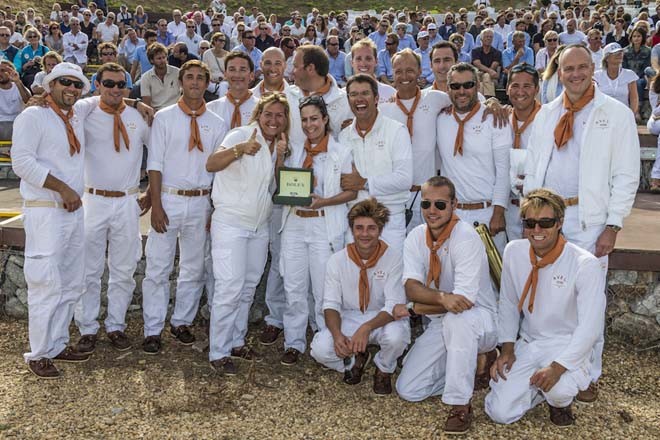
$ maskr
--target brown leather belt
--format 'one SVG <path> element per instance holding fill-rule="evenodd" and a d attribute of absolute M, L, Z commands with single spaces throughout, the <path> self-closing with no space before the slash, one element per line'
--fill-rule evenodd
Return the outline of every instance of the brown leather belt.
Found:
<path fill-rule="evenodd" d="M 324 210 L 300 210 L 296 209 L 294 214 L 302 218 L 310 218 L 322 217 L 326 216 Z"/>
<path fill-rule="evenodd" d="M 473 210 L 484 209 L 491 206 L 492 205 L 491 201 L 483 201 L 485 202 L 467 203 L 459 203 L 457 204 L 457 208 L 463 210 Z"/>
<path fill-rule="evenodd" d="M 179 189 L 163 186 L 161 192 L 169 194 L 182 196 L 191 197 L 205 196 L 211 193 L 211 189 L 203 189 L 185 190 Z"/>
<path fill-rule="evenodd" d="M 519 207 L 520 205 L 520 199 L 511 199 L 510 201 L 511 205 Z"/>
<path fill-rule="evenodd" d="M 116 198 L 123 197 L 129 195 L 135 194 L 140 190 L 137 188 L 132 188 L 126 191 L 103 190 L 94 188 L 86 187 L 85 192 L 95 195 L 112 198 Z"/>
<path fill-rule="evenodd" d="M 579 197 L 577 196 L 574 197 L 566 198 L 565 197 L 564 202 L 567 208 L 568 207 L 578 205 L 579 201 Z"/>
<path fill-rule="evenodd" d="M 412 185 L 410 189 L 410 192 L 414 192 L 421 191 L 421 185 Z"/>

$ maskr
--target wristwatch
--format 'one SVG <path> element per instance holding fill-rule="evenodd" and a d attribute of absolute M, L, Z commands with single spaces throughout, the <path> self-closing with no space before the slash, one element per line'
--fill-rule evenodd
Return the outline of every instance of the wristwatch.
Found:
<path fill-rule="evenodd" d="M 606 228 L 608 228 L 612 230 L 617 233 L 622 229 L 620 226 L 612 225 L 606 225 Z"/>
<path fill-rule="evenodd" d="M 134 108 L 138 109 L 137 108 L 139 104 L 140 102 L 141 104 L 142 100 L 141 98 L 137 98 L 134 100 L 133 107 Z"/>
<path fill-rule="evenodd" d="M 412 301 L 411 301 L 406 304 L 406 307 L 410 317 L 416 317 L 417 315 L 414 310 L 414 305 L 416 304 Z"/>

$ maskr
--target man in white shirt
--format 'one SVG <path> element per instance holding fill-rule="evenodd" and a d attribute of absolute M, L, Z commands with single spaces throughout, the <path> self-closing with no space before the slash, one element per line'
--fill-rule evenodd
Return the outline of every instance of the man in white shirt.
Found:
<path fill-rule="evenodd" d="M 503 251 L 506 240 L 505 233 L 505 210 L 508 204 L 509 192 L 509 152 L 512 142 L 511 130 L 507 127 L 497 127 L 491 122 L 492 115 L 483 120 L 484 106 L 479 103 L 477 92 L 478 88 L 477 71 L 475 67 L 466 63 L 459 63 L 449 69 L 448 93 L 453 105 L 453 111 L 448 114 L 440 114 L 437 121 L 437 141 L 441 163 L 441 174 L 451 179 L 454 183 L 458 200 L 457 209 L 457 216 L 470 224 L 478 222 L 487 225 L 499 252 Z"/>
<path fill-rule="evenodd" d="M 356 74 L 360 73 L 369 75 L 376 79 L 377 58 L 376 47 L 375 43 L 370 39 L 365 38 L 354 43 L 351 48 L 350 60 L 353 72 Z M 378 103 L 383 104 L 390 101 L 397 91 L 390 85 L 378 81 Z"/>
<path fill-rule="evenodd" d="M 417 339 L 404 360 L 402 369 L 396 384 L 397 391 L 403 399 L 415 402 L 424 400 L 429 397 L 442 394 L 442 401 L 452 407 L 444 428 L 447 434 L 462 434 L 469 430 L 472 418 L 471 400 L 474 389 L 478 353 L 489 353 L 490 363 L 495 359 L 496 332 L 495 319 L 497 307 L 496 298 L 491 286 L 487 257 L 483 243 L 472 225 L 459 219 L 456 214 L 457 206 L 456 192 L 453 183 L 446 177 L 437 176 L 429 179 L 422 185 L 422 206 L 425 223 L 412 230 L 405 240 L 403 281 L 409 303 L 395 306 L 393 314 L 396 319 L 426 315 L 431 321 L 424 333 Z M 483 369 L 487 372 L 489 364 Z"/>
<path fill-rule="evenodd" d="M 330 257 L 326 270 L 323 308 L 327 328 L 317 333 L 312 341 L 310 354 L 315 360 L 328 368 L 344 373 L 343 381 L 351 385 L 360 384 L 364 370 L 371 358 L 367 344 L 378 344 L 381 348 L 374 358 L 375 369 L 373 391 L 378 395 L 391 394 L 392 390 L 391 377 L 397 367 L 397 360 L 410 342 L 410 329 L 407 322 L 393 320 L 393 306 L 406 301 L 401 280 L 402 268 L 400 254 L 379 238 L 389 218 L 389 211 L 384 205 L 371 198 L 355 204 L 348 213 L 348 220 L 354 242 Z"/>
<path fill-rule="evenodd" d="M 84 263 L 83 211 L 80 197 L 83 192 L 83 161 L 85 140 L 81 115 L 74 113 L 74 105 L 81 95 L 89 92 L 89 83 L 79 66 L 69 63 L 60 63 L 43 79 L 48 107 L 32 106 L 21 113 L 15 120 L 12 142 L 12 168 L 21 179 L 21 195 L 24 200 L 24 226 L 26 237 L 24 271 L 28 289 L 28 299 L 30 351 L 24 355 L 30 371 L 40 378 L 53 379 L 61 375 L 51 360 L 66 362 L 86 362 L 90 356 L 78 353 L 69 346 L 69 326 L 77 302 L 83 289 Z"/>
<path fill-rule="evenodd" d="M 85 289 L 76 309 L 74 318 L 82 336 L 76 346 L 79 353 L 92 353 L 95 348 L 99 326 L 98 319 L 101 302 L 101 279 L 105 265 L 106 247 L 108 252 L 108 266 L 110 275 L 108 287 L 108 315 L 105 321 L 106 334 L 112 346 L 121 351 L 130 349 L 130 342 L 124 331 L 126 327 L 125 316 L 132 299 L 135 286 L 134 273 L 142 253 L 138 203 L 140 170 L 144 145 L 148 143 L 149 128 L 136 109 L 127 107 L 123 100 L 123 90 L 126 86 L 125 71 L 119 64 L 110 63 L 100 66 L 96 76 L 96 86 L 101 96 L 79 101 L 77 109 L 83 105 L 95 107 L 85 119 L 85 192 L 83 196 L 85 231 Z"/>
<path fill-rule="evenodd" d="M 397 91 L 393 101 L 381 105 L 382 114 L 405 125 L 411 137 L 413 168 L 413 184 L 410 188 L 410 192 L 406 206 L 407 232 L 422 224 L 421 212 L 419 206 L 421 199 L 421 184 L 436 174 L 437 167 L 435 162 L 436 142 L 436 133 L 434 129 L 438 115 L 442 109 L 452 105 L 447 93 L 431 90 L 423 95 L 418 85 L 417 79 L 421 71 L 421 63 L 420 56 L 409 49 L 404 49 L 393 57 L 392 62 L 394 77 L 394 85 Z"/>
<path fill-rule="evenodd" d="M 635 119 L 629 108 L 618 101 L 603 94 L 593 83 L 594 67 L 589 50 L 581 44 L 573 44 L 564 49 L 559 60 L 560 79 L 564 87 L 561 97 L 543 107 L 535 119 L 528 147 L 528 155 L 525 167 L 524 194 L 541 187 L 551 189 L 564 198 L 566 210 L 562 231 L 567 240 L 592 253 L 600 259 L 603 279 L 607 273 L 608 256 L 614 248 L 617 235 L 631 210 L 639 183 L 640 169 L 640 151 Z M 592 385 L 578 395 L 578 400 L 590 402 L 597 398 L 596 382 L 600 376 L 602 368 L 603 327 L 595 347 L 591 368 Z M 548 130 L 554 130 L 554 135 L 548 136 Z"/>
<path fill-rule="evenodd" d="M 2 60 L 0 63 L 0 139 L 7 140 L 11 139 L 14 120 L 23 110 L 25 105 L 31 97 L 30 91 L 24 86 L 14 65 L 10 60 Z"/>
<path fill-rule="evenodd" d="M 603 48 L 603 40 L 601 31 L 598 29 L 592 28 L 587 34 L 588 47 L 590 51 L 592 60 L 597 70 L 602 68 Z"/>
<path fill-rule="evenodd" d="M 186 23 L 182 19 L 182 14 L 179 9 L 175 9 L 172 11 L 173 21 L 169 22 L 167 26 L 167 31 L 171 33 L 175 39 L 180 35 L 184 34 L 187 30 Z"/>
<path fill-rule="evenodd" d="M 184 94 L 177 103 L 159 111 L 154 119 L 149 143 L 150 147 L 147 168 L 149 175 L 152 208 L 151 215 L 151 225 L 145 250 L 146 258 L 146 268 L 143 289 L 144 340 L 143 351 L 148 354 L 157 354 L 162 347 L 160 335 L 164 326 L 170 296 L 169 277 L 172 270 L 178 237 L 180 253 L 179 272 L 176 291 L 176 301 L 170 322 L 171 333 L 181 344 L 190 345 L 196 340 L 189 328 L 197 312 L 204 280 L 205 244 L 207 240 L 207 226 L 211 212 L 210 195 L 213 175 L 205 170 L 207 158 L 220 143 L 226 132 L 226 126 L 223 120 L 205 107 L 203 96 L 210 80 L 210 72 L 207 66 L 196 60 L 184 64 L 179 72 L 179 82 Z"/>
<path fill-rule="evenodd" d="M 96 30 L 97 38 L 102 42 L 111 42 L 116 45 L 118 44 L 119 35 L 120 35 L 118 26 L 114 24 L 115 16 L 114 12 L 109 12 L 107 16 L 105 21 L 97 25 Z"/>
<path fill-rule="evenodd" d="M 188 49 L 188 53 L 197 55 L 199 51 L 199 46 L 203 38 L 195 32 L 196 26 L 194 20 L 190 19 L 185 22 L 186 31 L 176 37 L 176 41 L 185 43 Z"/>
<path fill-rule="evenodd" d="M 507 247 L 503 257 L 502 285 L 498 312 L 498 342 L 502 345 L 501 354 L 491 368 L 491 390 L 485 400 L 485 411 L 495 423 L 509 424 L 519 420 L 528 411 L 544 400 L 548 402 L 551 423 L 564 428 L 574 423 L 571 406 L 574 397 L 589 386 L 592 349 L 602 332 L 605 315 L 605 282 L 599 262 L 592 254 L 567 241 L 561 233 L 565 207 L 562 197 L 544 188 L 530 192 L 523 200 L 520 211 L 528 239 L 512 241 Z"/>
<path fill-rule="evenodd" d="M 71 18 L 70 22 L 71 30 L 63 35 L 64 61 L 73 63 L 78 65 L 83 69 L 85 68 L 87 61 L 87 56 L 88 36 L 84 33 L 80 31 L 80 21 L 76 18 Z"/>
<path fill-rule="evenodd" d="M 390 219 L 382 232 L 382 239 L 397 252 L 402 252 L 406 229 L 405 222 L 405 207 L 410 195 L 413 174 L 412 153 L 410 135 L 406 127 L 378 111 L 377 81 L 370 75 L 358 74 L 350 78 L 346 87 L 350 109 L 355 116 L 354 121 L 340 133 L 339 142 L 352 150 L 354 166 L 352 173 L 341 175 L 341 188 L 346 191 L 358 191 L 357 202 L 374 196 L 390 210 Z"/>
<path fill-rule="evenodd" d="M 566 31 L 559 33 L 559 41 L 561 45 L 576 44 L 587 44 L 587 39 L 585 34 L 577 29 L 577 21 L 574 19 L 569 19 L 566 23 Z"/>
<path fill-rule="evenodd" d="M 254 97 L 252 92 L 249 87 L 254 79 L 254 65 L 251 58 L 246 53 L 233 51 L 225 57 L 225 78 L 230 86 L 225 96 L 217 100 L 211 101 L 208 105 L 208 109 L 223 119 L 228 130 L 247 125 L 258 99 Z"/>

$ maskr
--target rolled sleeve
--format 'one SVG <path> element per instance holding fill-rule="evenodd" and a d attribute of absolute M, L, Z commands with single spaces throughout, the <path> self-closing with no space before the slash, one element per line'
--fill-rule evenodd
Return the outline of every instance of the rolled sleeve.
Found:
<path fill-rule="evenodd" d="M 402 304 L 406 302 L 405 290 L 401 281 L 402 279 L 403 266 L 400 260 L 397 260 L 396 264 L 392 269 L 386 281 L 384 289 L 385 304 L 381 311 L 385 312 L 391 315 L 394 307 L 397 304 Z"/>
<path fill-rule="evenodd" d="M 326 267 L 326 273 L 324 286 L 323 305 L 323 310 L 330 309 L 340 312 L 342 307 L 341 278 L 337 264 L 337 258 L 331 257 Z"/>

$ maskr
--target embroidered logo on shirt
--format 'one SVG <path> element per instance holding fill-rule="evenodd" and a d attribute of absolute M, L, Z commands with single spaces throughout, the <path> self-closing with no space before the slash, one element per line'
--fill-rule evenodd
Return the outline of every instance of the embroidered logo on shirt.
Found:
<path fill-rule="evenodd" d="M 609 120 L 604 118 L 600 118 L 602 119 L 597 119 L 595 120 L 595 124 L 596 128 L 608 128 L 609 126 Z"/>
<path fill-rule="evenodd" d="M 209 133 L 210 131 L 211 130 L 209 125 L 206 125 L 204 124 L 200 126 L 200 129 L 206 133 Z"/>
<path fill-rule="evenodd" d="M 473 132 L 478 135 L 482 133 L 483 128 L 481 124 L 480 124 L 472 126 L 472 130 Z"/>
<path fill-rule="evenodd" d="M 427 104 L 423 104 L 419 106 L 419 110 L 420 110 L 425 113 L 428 113 L 430 110 L 430 106 Z"/>
<path fill-rule="evenodd" d="M 378 270 L 374 272 L 374 279 L 377 280 L 384 280 L 386 276 L 386 273 L 382 270 Z"/>
<path fill-rule="evenodd" d="M 558 274 L 559 275 L 554 275 L 552 279 L 552 284 L 554 287 L 561 288 L 565 288 L 567 283 L 566 277 L 564 275 Z"/>
<path fill-rule="evenodd" d="M 137 129 L 137 125 L 133 122 L 128 122 L 130 123 L 126 124 L 127 129 L 134 131 Z"/>
<path fill-rule="evenodd" d="M 376 146 L 378 150 L 383 150 L 385 146 L 385 142 L 383 140 L 379 140 Z"/>

